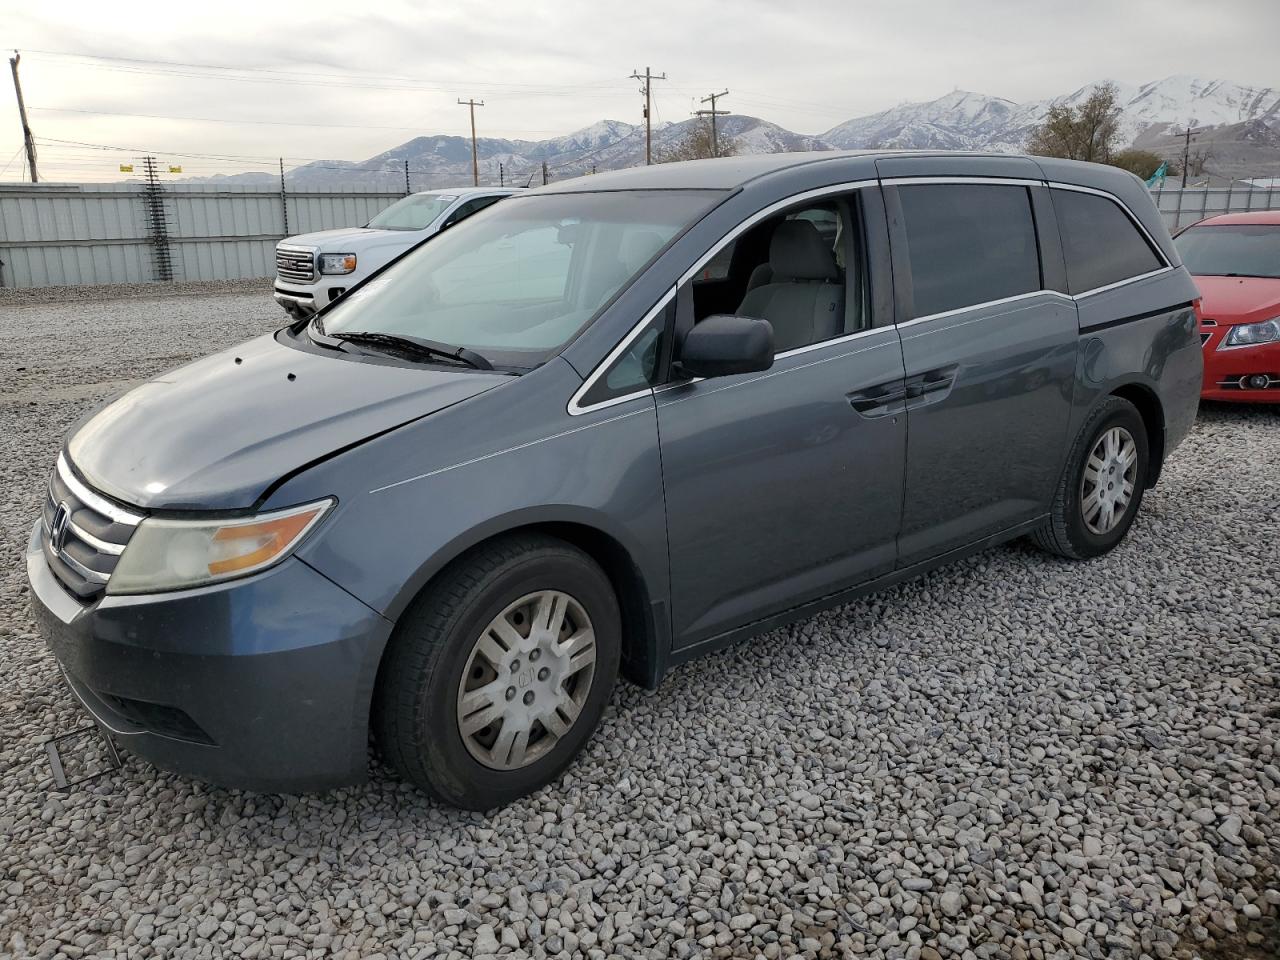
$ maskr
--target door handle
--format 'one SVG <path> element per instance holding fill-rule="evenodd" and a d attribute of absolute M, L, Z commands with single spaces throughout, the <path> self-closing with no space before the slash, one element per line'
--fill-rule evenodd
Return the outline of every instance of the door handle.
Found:
<path fill-rule="evenodd" d="M 848 401 L 854 410 L 865 417 L 872 418 L 888 415 L 892 413 L 902 412 L 907 395 L 907 390 L 903 381 L 899 379 L 876 385 L 847 395 Z"/>
<path fill-rule="evenodd" d="M 953 386 L 959 366 L 954 364 L 949 366 L 928 371 L 910 377 L 905 382 L 906 405 L 908 409 L 944 397 Z M 910 401 L 920 401 L 914 404 Z"/>

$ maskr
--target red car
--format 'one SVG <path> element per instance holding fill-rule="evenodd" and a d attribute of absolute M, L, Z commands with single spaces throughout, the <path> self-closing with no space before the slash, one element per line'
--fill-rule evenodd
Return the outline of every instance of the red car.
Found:
<path fill-rule="evenodd" d="M 1203 220 L 1180 232 L 1174 242 L 1201 292 L 1201 332 L 1204 354 L 1203 399 L 1245 402 L 1280 403 L 1280 210 L 1225 214 Z"/>

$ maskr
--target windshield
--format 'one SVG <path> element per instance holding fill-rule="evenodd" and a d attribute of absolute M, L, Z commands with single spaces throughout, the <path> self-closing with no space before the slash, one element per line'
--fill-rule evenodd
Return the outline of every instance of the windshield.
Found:
<path fill-rule="evenodd" d="M 508 199 L 432 238 L 330 307 L 320 319 L 326 334 L 370 332 L 412 336 L 475 350 L 497 366 L 532 367 L 557 351 L 678 234 L 724 195 L 715 191 L 651 190 L 590 193 L 538 194 Z"/>
<path fill-rule="evenodd" d="M 368 222 L 367 227 L 372 228 L 396 230 L 421 230 L 427 227 L 457 199 L 456 195 L 422 193 L 406 197 L 391 205 Z"/>
<path fill-rule="evenodd" d="M 1192 227 L 1175 238 L 1175 243 L 1189 273 L 1201 276 L 1236 276 L 1280 278 L 1280 226 L 1263 224 L 1231 224 Z"/>

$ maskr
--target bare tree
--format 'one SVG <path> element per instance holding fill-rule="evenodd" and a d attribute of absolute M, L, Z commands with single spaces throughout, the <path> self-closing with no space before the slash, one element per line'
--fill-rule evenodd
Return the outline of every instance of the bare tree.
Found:
<path fill-rule="evenodd" d="M 1031 131 L 1028 140 L 1028 152 L 1036 155 L 1108 163 L 1119 147 L 1119 123 L 1122 111 L 1118 101 L 1118 92 L 1114 84 L 1108 82 L 1096 86 L 1085 102 L 1076 107 L 1060 103 L 1051 106 L 1043 122 Z"/>
<path fill-rule="evenodd" d="M 655 162 L 670 162 L 711 158 L 717 154 L 713 153 L 711 121 L 709 117 L 700 117 L 690 122 L 683 136 L 671 146 L 661 149 L 655 157 Z M 736 140 L 720 130 L 717 136 L 718 157 L 734 156 L 738 151 L 739 146 Z"/>
<path fill-rule="evenodd" d="M 1209 164 L 1216 158 L 1211 147 L 1204 147 L 1191 152 L 1188 156 L 1187 163 L 1188 176 L 1199 177 L 1205 175 Z"/>

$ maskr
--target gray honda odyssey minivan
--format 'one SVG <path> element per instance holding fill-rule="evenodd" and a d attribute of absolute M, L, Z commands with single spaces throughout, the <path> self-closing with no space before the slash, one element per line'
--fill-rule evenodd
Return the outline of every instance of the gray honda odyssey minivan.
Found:
<path fill-rule="evenodd" d="M 1114 168 L 1005 155 L 819 153 L 756 156 L 638 168 L 560 183 L 495 205 L 400 257 L 315 316 L 141 384 L 76 427 L 58 457 L 26 559 L 36 615 L 71 688 L 100 725 L 141 758 L 212 782 L 262 790 L 313 790 L 366 777 L 370 736 L 393 769 L 437 798 L 469 808 L 495 808 L 560 775 L 595 729 L 618 673 L 652 688 L 674 663 L 1023 534 L 1050 552 L 1082 561 L 1108 552 L 1124 537 L 1166 458 L 1192 427 L 1202 377 L 1196 290 L 1141 182 Z"/>

